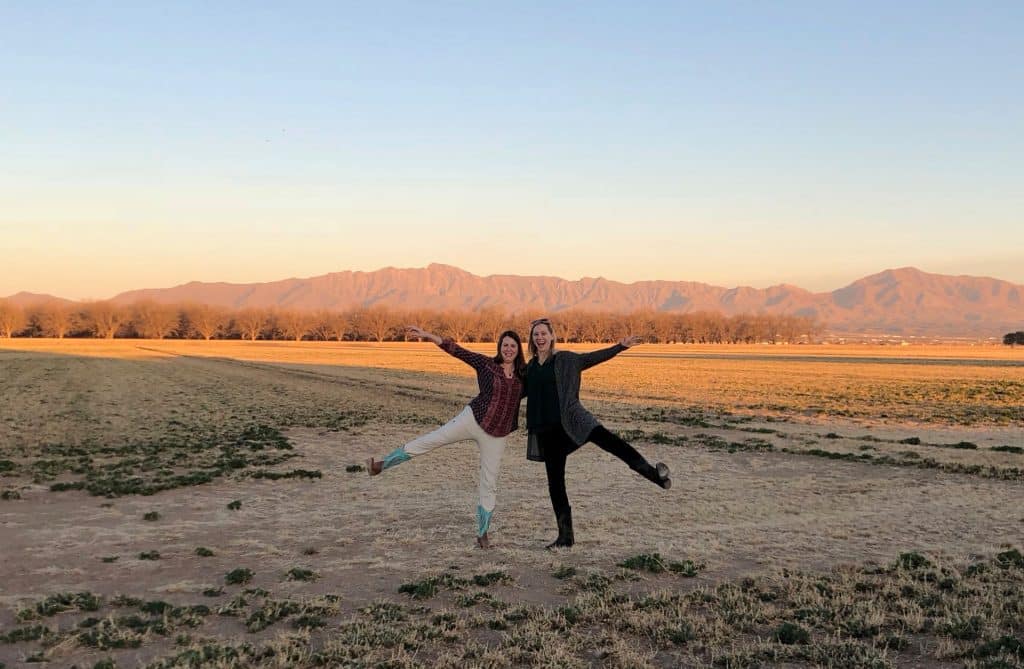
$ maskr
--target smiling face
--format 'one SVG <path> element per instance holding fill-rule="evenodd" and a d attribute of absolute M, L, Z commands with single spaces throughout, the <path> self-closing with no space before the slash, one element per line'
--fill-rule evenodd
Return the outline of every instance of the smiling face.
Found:
<path fill-rule="evenodd" d="M 521 346 L 518 341 L 509 336 L 504 336 L 501 342 L 500 349 L 500 354 L 504 363 L 509 364 L 514 362 L 521 352 Z"/>
<path fill-rule="evenodd" d="M 534 348 L 537 354 L 546 356 L 550 352 L 554 337 L 549 324 L 545 322 L 541 322 L 534 325 L 531 330 L 531 340 Z"/>
<path fill-rule="evenodd" d="M 518 334 L 514 331 L 510 330 L 506 330 L 498 337 L 496 347 L 496 354 L 492 361 L 501 364 L 512 365 L 514 373 L 519 374 L 525 366 L 525 360 L 523 356 L 522 343 Z"/>

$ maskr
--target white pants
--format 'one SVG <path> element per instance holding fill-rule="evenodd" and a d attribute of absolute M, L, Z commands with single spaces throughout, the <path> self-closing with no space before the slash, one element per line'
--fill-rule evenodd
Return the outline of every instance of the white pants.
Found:
<path fill-rule="evenodd" d="M 495 509 L 497 482 L 501 461 L 506 442 L 506 437 L 495 437 L 486 433 L 477 422 L 469 406 L 465 406 L 464 410 L 444 425 L 430 433 L 421 436 L 406 444 L 402 449 L 409 455 L 413 457 L 427 453 L 439 447 L 466 440 L 475 441 L 480 449 L 480 463 L 479 486 L 480 506 L 489 513 Z"/>

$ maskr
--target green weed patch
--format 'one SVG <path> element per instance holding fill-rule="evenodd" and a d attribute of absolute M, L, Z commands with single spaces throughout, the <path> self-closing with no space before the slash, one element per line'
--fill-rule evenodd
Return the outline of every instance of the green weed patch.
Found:
<path fill-rule="evenodd" d="M 309 582 L 317 580 L 320 576 L 319 574 L 311 570 L 303 568 L 294 567 L 286 573 L 286 579 L 296 581 L 305 581 Z"/>
<path fill-rule="evenodd" d="M 318 479 L 322 478 L 322 473 L 318 470 L 311 470 L 297 469 L 289 472 L 275 472 L 263 470 L 258 470 L 250 473 L 249 476 L 256 479 L 280 480 L 285 479 L 297 478 Z"/>
<path fill-rule="evenodd" d="M 1024 447 L 1021 447 L 1006 445 L 992 447 L 990 450 L 998 452 L 1004 452 L 1016 454 L 1024 454 Z"/>
<path fill-rule="evenodd" d="M 254 574 L 249 568 L 237 568 L 225 574 L 225 583 L 229 585 L 236 585 L 248 583 L 253 578 Z"/>
<path fill-rule="evenodd" d="M 689 588 L 625 586 L 619 574 L 596 571 L 572 577 L 576 588 L 564 603 L 508 605 L 481 588 L 508 582 L 505 572 L 486 572 L 465 579 L 448 573 L 426 575 L 399 588 L 413 598 L 449 598 L 439 611 L 382 600 L 365 604 L 342 620 L 339 597 L 279 598 L 260 588 L 250 588 L 217 609 L 232 636 L 220 639 L 181 632 L 202 628 L 211 608 L 121 596 L 110 600 L 110 606 L 134 606 L 134 613 L 61 621 L 61 627 L 32 625 L 7 632 L 0 640 L 31 645 L 25 656 L 53 662 L 46 649 L 76 647 L 96 652 L 139 648 L 154 642 L 180 647 L 148 664 L 152 668 L 235 666 L 260 667 L 300 666 L 405 667 L 444 658 L 454 666 L 587 666 L 594 657 L 624 665 L 629 657 L 658 657 L 657 666 L 797 666 L 886 667 L 941 664 L 987 668 L 1021 666 L 1024 655 L 1019 623 L 1024 606 L 1024 556 L 1017 547 L 1010 547 L 990 557 L 967 565 L 952 565 L 914 550 L 898 554 L 889 564 L 844 567 L 824 572 L 781 571 Z M 665 574 L 672 563 L 657 553 L 643 553 L 624 559 L 619 568 Z M 27 610 L 73 611 L 78 603 L 93 606 L 89 599 L 67 594 L 46 599 Z M 283 631 L 239 642 L 237 634 L 257 635 L 276 626 Z"/>
<path fill-rule="evenodd" d="M 620 568 L 657 573 L 669 572 L 688 577 L 694 577 L 704 568 L 704 564 L 697 564 L 691 560 L 679 561 L 668 561 L 658 553 L 651 554 L 640 554 L 629 558 L 619 563 Z"/>
<path fill-rule="evenodd" d="M 99 596 L 87 591 L 75 593 L 59 593 L 48 596 L 33 606 L 22 610 L 17 614 L 18 619 L 23 621 L 36 619 L 40 617 L 49 617 L 67 611 L 97 611 L 102 604 L 102 600 Z"/>
<path fill-rule="evenodd" d="M 17 628 L 5 634 L 0 634 L 0 643 L 18 643 L 28 641 L 35 641 L 54 634 L 48 627 L 41 625 L 34 625 L 26 627 Z"/>

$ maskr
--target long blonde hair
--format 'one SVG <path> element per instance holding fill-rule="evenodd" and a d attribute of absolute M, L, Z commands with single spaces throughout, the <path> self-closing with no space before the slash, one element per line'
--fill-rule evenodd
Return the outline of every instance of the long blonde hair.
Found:
<path fill-rule="evenodd" d="M 533 338 L 533 333 L 537 326 L 542 325 L 546 325 L 551 335 L 550 353 L 553 355 L 555 351 L 556 335 L 550 320 L 546 318 L 540 318 L 531 322 L 528 345 L 531 356 L 531 358 L 538 358 L 539 353 Z"/>

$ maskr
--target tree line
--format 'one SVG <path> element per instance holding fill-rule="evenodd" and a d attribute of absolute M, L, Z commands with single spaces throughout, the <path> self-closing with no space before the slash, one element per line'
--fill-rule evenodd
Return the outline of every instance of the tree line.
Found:
<path fill-rule="evenodd" d="M 357 307 L 345 310 L 304 311 L 280 308 L 265 309 L 253 308 L 231 309 L 202 304 L 167 305 L 148 300 L 125 305 L 104 301 L 71 304 L 55 302 L 40 303 L 23 308 L 10 301 L 0 299 L 0 337 L 71 337 L 169 339 L 321 340 L 378 342 L 406 340 L 404 325 L 415 324 L 461 342 L 494 342 L 503 330 L 512 329 L 526 335 L 532 315 L 509 313 L 494 307 L 471 311 L 460 310 L 392 309 L 381 306 Z M 811 317 L 756 314 L 726 316 L 717 312 L 668 313 L 645 310 L 625 314 L 597 311 L 565 310 L 550 314 L 560 341 L 592 343 L 613 342 L 628 334 L 638 334 L 651 343 L 781 343 L 812 340 L 822 329 Z"/>
<path fill-rule="evenodd" d="M 1024 331 L 1015 331 L 1017 332 L 1006 333 L 1003 338 L 1003 344 L 1008 345 L 1012 347 L 1018 345 L 1024 345 Z"/>

